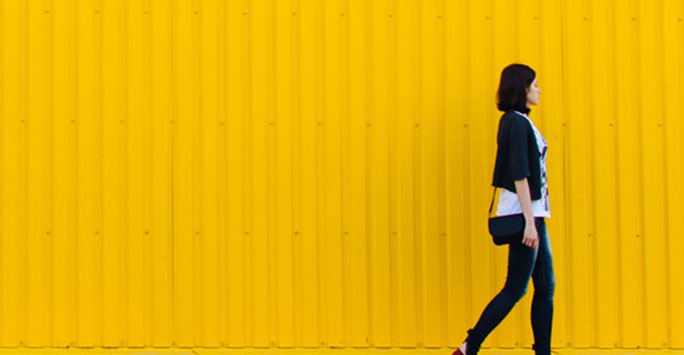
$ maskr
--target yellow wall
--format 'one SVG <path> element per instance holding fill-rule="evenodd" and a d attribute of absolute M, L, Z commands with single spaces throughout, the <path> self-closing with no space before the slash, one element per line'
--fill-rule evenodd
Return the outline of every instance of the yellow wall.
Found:
<path fill-rule="evenodd" d="M 548 140 L 552 217 L 549 222 L 557 281 L 553 347 L 684 347 L 684 182 L 681 104 L 684 100 L 684 4 L 678 0 L 472 0 L 127 0 L 0 0 L 0 346 L 172 346 L 439 347 L 459 345 L 487 302 L 504 284 L 507 250 L 494 247 L 485 229 L 498 119 L 493 99 L 501 68 L 512 62 L 526 62 L 538 71 L 542 102 L 531 115 Z M 530 293 L 488 340 L 486 346 L 527 347 L 533 342 L 529 322 Z"/>

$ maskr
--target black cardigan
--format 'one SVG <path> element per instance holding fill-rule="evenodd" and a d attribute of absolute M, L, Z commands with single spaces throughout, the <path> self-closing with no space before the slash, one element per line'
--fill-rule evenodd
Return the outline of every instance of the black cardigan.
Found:
<path fill-rule="evenodd" d="M 527 178 L 531 196 L 531 200 L 537 200 L 541 198 L 541 178 L 540 155 L 533 129 L 526 117 L 514 111 L 508 111 L 501 116 L 497 138 L 497 153 L 492 186 L 504 188 L 516 193 L 514 181 Z"/>

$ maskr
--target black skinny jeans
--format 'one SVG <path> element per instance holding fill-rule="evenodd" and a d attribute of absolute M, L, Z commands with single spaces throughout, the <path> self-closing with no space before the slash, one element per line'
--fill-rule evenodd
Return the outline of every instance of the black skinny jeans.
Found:
<path fill-rule="evenodd" d="M 513 307 L 525 294 L 531 275 L 534 285 L 534 294 L 531 311 L 531 319 L 535 343 L 533 347 L 537 355 L 549 355 L 553 312 L 553 298 L 555 286 L 555 279 L 552 262 L 552 257 L 548 233 L 543 218 L 535 218 L 539 241 L 538 248 L 531 248 L 519 243 L 509 245 L 508 273 L 505 285 L 498 295 L 488 304 L 474 328 L 468 331 L 467 346 L 467 355 L 474 355 L 478 353 L 481 344 L 495 327 L 503 320 Z"/>

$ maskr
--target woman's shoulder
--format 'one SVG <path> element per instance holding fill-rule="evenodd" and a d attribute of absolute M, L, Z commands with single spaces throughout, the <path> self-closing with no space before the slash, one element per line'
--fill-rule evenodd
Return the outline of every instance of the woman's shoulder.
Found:
<path fill-rule="evenodd" d="M 509 110 L 504 113 L 500 119 L 502 124 L 513 126 L 520 129 L 528 128 L 532 129 L 526 116 L 521 113 L 514 110 Z"/>

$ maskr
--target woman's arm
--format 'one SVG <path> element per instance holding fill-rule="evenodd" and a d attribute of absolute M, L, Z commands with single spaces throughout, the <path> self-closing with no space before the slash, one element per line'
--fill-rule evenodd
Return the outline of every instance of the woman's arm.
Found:
<path fill-rule="evenodd" d="M 538 237 L 536 229 L 529 188 L 527 178 L 522 178 L 524 179 L 514 181 L 517 196 L 525 218 L 526 224 L 522 243 L 529 247 L 536 247 L 538 242 Z"/>

